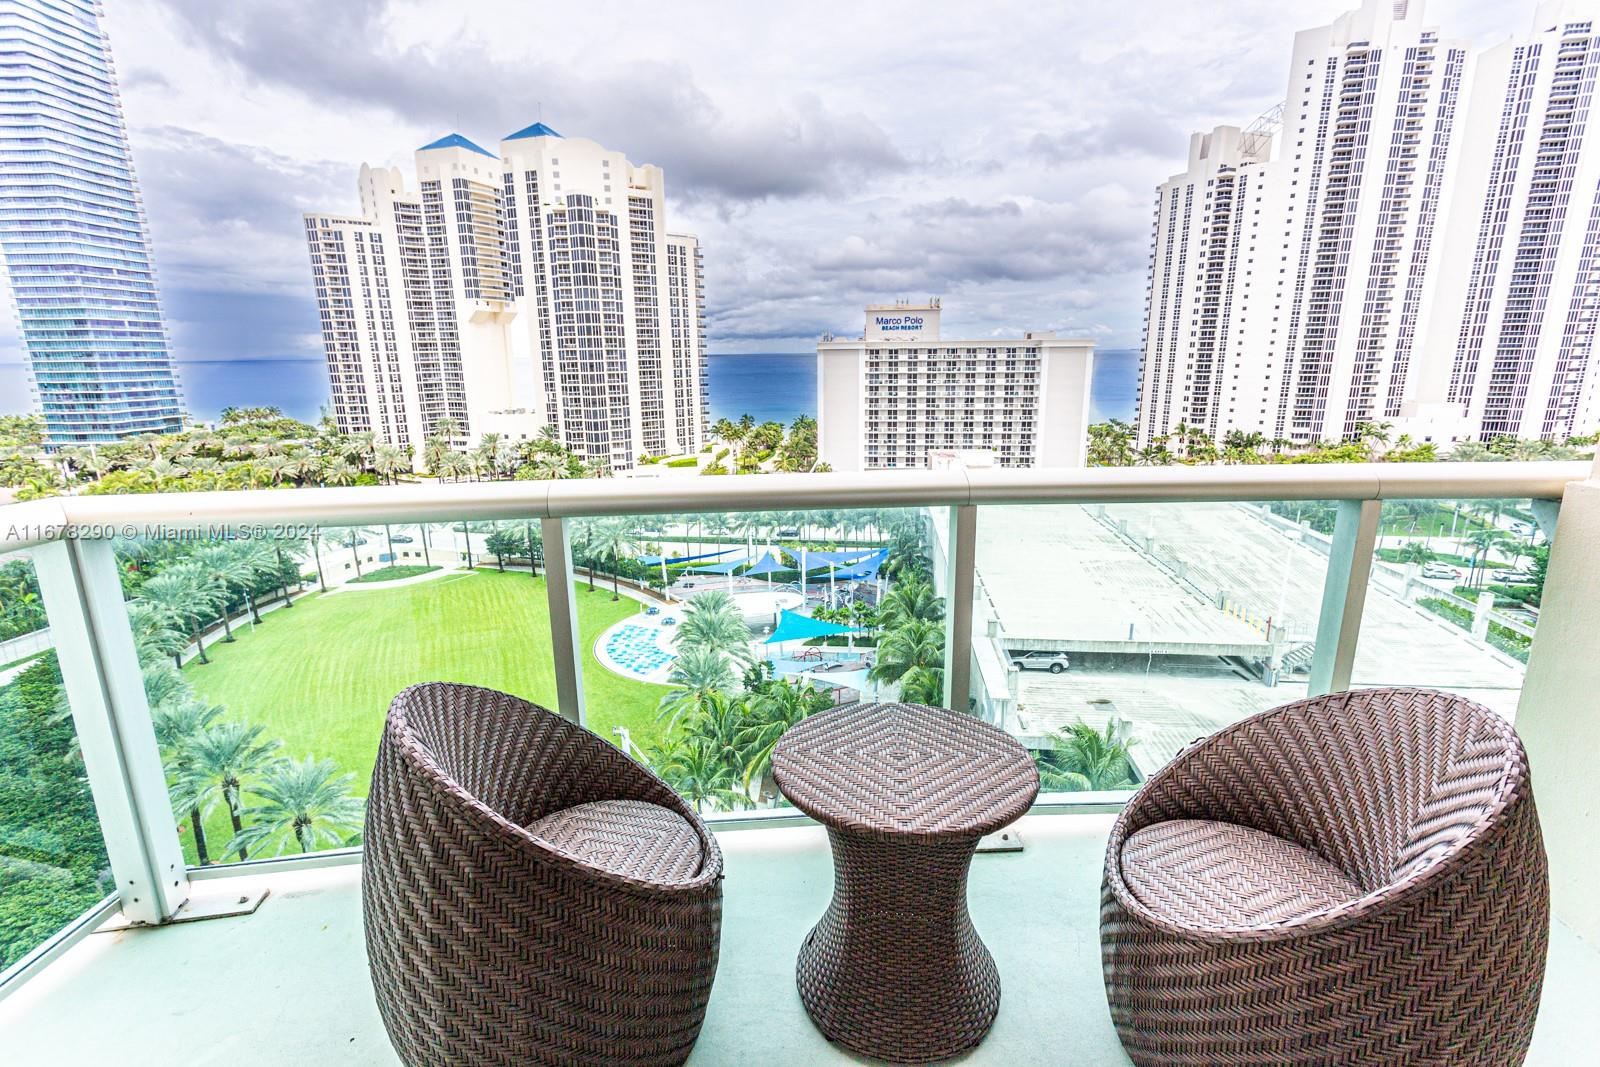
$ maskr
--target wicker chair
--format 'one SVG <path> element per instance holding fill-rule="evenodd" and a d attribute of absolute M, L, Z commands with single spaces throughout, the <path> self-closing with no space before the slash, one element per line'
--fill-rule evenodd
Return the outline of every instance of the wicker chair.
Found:
<path fill-rule="evenodd" d="M 717 843 L 694 811 L 654 774 L 598 737 L 538 706 L 492 690 L 440 683 L 410 687 L 394 699 L 379 749 L 367 811 L 363 892 L 365 936 L 377 1003 L 395 1049 L 409 1065 L 682 1064 L 700 1031 L 718 960 L 723 862 Z"/>
<path fill-rule="evenodd" d="M 1125 1049 L 1136 1065 L 1315 1065 L 1500 1067 L 1524 1062 L 1540 997 L 1548 936 L 1548 874 L 1524 751 L 1512 728 L 1497 714 L 1461 698 L 1422 689 L 1352 691 L 1289 704 L 1238 723 L 1187 749 L 1135 794 L 1112 830 L 1104 876 L 1101 926 L 1104 976 L 1112 1016 Z"/>

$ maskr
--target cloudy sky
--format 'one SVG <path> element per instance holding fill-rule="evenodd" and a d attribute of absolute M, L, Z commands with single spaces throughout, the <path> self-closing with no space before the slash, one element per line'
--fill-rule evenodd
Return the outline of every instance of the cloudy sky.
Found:
<path fill-rule="evenodd" d="M 1190 130 L 1248 121 L 1282 99 L 1293 31 L 1329 21 L 1354 0 L 1146 0 L 1134 3 L 581 3 L 415 0 L 108 0 L 106 14 L 178 356 L 183 360 L 320 356 L 301 211 L 355 211 L 355 178 L 361 162 L 411 167 L 414 148 L 453 129 L 486 146 L 539 117 L 568 136 L 586 136 L 666 170 L 670 226 L 698 234 L 705 251 L 712 351 L 806 351 L 823 330 L 858 331 L 864 302 L 942 294 L 947 335 L 1005 335 L 1040 327 L 1094 336 L 1106 348 L 1138 344 L 1153 187 L 1183 164 Z M 1447 30 L 1489 44 L 1532 21 L 1531 0 L 1432 0 L 1429 14 Z"/>

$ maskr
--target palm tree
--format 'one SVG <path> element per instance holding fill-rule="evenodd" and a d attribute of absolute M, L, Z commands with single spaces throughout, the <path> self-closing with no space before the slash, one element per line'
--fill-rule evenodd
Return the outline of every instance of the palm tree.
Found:
<path fill-rule="evenodd" d="M 341 457 L 336 457 L 327 460 L 322 466 L 321 472 L 321 479 L 325 485 L 340 486 L 348 486 L 354 483 L 359 474 L 358 469 L 347 460 Z"/>
<path fill-rule="evenodd" d="M 774 749 L 785 732 L 808 716 L 831 707 L 832 699 L 809 684 L 802 685 L 779 681 L 765 686 L 749 698 L 749 718 L 739 736 L 745 750 L 743 782 L 747 792 L 752 782 L 760 782 L 759 795 L 764 796 L 776 795 L 776 785 L 771 780 L 771 760 Z"/>
<path fill-rule="evenodd" d="M 704 648 L 732 656 L 737 662 L 748 663 L 754 659 L 749 648 L 750 632 L 732 598 L 723 591 L 707 591 L 692 598 L 685 607 L 683 620 L 677 628 L 676 644 L 680 654 L 694 648 Z"/>
<path fill-rule="evenodd" d="M 633 519 L 623 517 L 610 519 L 598 524 L 588 545 L 591 552 L 602 557 L 609 557 L 613 576 L 613 601 L 620 600 L 620 578 L 621 562 L 624 557 L 631 557 L 640 551 L 640 543 L 633 529 Z"/>
<path fill-rule="evenodd" d="M 667 718 L 665 730 L 671 731 L 683 717 L 695 718 L 705 713 L 707 705 L 713 697 L 733 692 L 739 685 L 734 671 L 723 651 L 703 647 L 685 648 L 674 661 L 667 683 L 675 688 L 661 697 L 656 718 Z"/>
<path fill-rule="evenodd" d="M 1396 553 L 1396 561 L 1403 563 L 1412 563 L 1425 564 L 1435 559 L 1435 553 L 1420 541 L 1408 541 L 1399 548 Z"/>
<path fill-rule="evenodd" d="M 542 452 L 534 458 L 532 465 L 534 478 L 539 480 L 567 479 L 571 474 L 566 455 L 554 452 Z"/>
<path fill-rule="evenodd" d="M 181 667 L 181 656 L 189 642 L 182 630 L 171 625 L 177 618 L 166 609 L 143 597 L 143 592 L 141 598 L 127 603 L 128 617 L 141 661 L 154 656 L 172 656 L 176 667 Z"/>
<path fill-rule="evenodd" d="M 170 791 L 175 815 L 181 811 L 189 821 L 198 863 L 203 867 L 210 862 L 203 822 L 209 811 L 202 808 L 202 798 L 192 795 L 181 785 L 192 766 L 190 745 L 194 739 L 214 724 L 225 710 L 219 705 L 209 705 L 186 694 L 160 699 L 152 696 L 147 675 L 147 696 L 151 696 L 151 719 L 164 767 L 171 779 Z M 181 677 L 169 670 L 169 674 L 181 684 Z"/>
<path fill-rule="evenodd" d="M 892 629 L 910 621 L 942 621 L 946 612 L 942 598 L 936 596 L 930 583 L 920 579 L 913 579 L 898 584 L 885 595 L 879 606 L 878 622 L 887 629 Z"/>
<path fill-rule="evenodd" d="M 255 821 L 231 840 L 229 850 L 236 848 L 241 854 L 277 838 L 277 854 L 281 855 L 292 838 L 303 854 L 325 847 L 336 847 L 352 843 L 352 837 L 360 831 L 364 815 L 364 803 L 349 791 L 355 776 L 340 771 L 335 761 L 307 756 L 303 761 L 280 760 L 273 763 L 250 789 L 262 802 L 246 810 Z"/>
<path fill-rule="evenodd" d="M 1080 721 L 1051 735 L 1052 750 L 1041 754 L 1038 759 L 1042 786 L 1046 791 L 1097 791 L 1131 789 L 1137 784 L 1129 752 L 1137 742 L 1132 737 L 1131 723 L 1114 717 L 1108 721 L 1103 733 Z"/>
<path fill-rule="evenodd" d="M 361 577 L 360 554 L 360 547 L 366 538 L 367 531 L 359 527 L 346 527 L 335 530 L 330 538 L 335 544 L 351 550 L 357 577 Z"/>
<path fill-rule="evenodd" d="M 869 673 L 870 679 L 882 683 L 898 682 L 910 671 L 918 667 L 941 671 L 941 684 L 944 654 L 945 634 L 941 623 L 924 620 L 913 620 L 887 632 L 880 642 L 875 663 Z"/>
<path fill-rule="evenodd" d="M 648 751 L 649 763 L 673 789 L 691 803 L 697 811 L 729 809 L 748 800 L 748 795 L 739 790 L 739 777 L 735 769 L 722 759 L 713 745 L 703 738 L 692 736 L 684 738 L 676 738 L 663 745 L 652 746 Z"/>
<path fill-rule="evenodd" d="M 281 744 L 277 739 L 262 740 L 263 728 L 239 722 L 224 722 L 194 736 L 187 745 L 190 763 L 176 788 L 186 806 L 204 807 L 219 796 L 227 806 L 235 837 L 224 851 L 236 851 L 241 861 L 248 859 L 247 842 L 241 840 L 243 806 L 242 793 L 244 780 L 263 773 L 274 761 Z"/>
<path fill-rule="evenodd" d="M 938 706 L 944 704 L 944 694 L 943 685 L 944 677 L 942 667 L 916 666 L 908 670 L 899 680 L 900 699 L 905 702 Z"/>
<path fill-rule="evenodd" d="M 472 459 L 464 454 L 448 450 L 441 458 L 435 473 L 442 476 L 447 476 L 455 480 L 459 480 L 463 477 L 473 474 L 475 468 Z"/>
<path fill-rule="evenodd" d="M 201 620 L 215 609 L 221 598 L 221 594 L 201 565 L 193 560 L 165 566 L 158 574 L 145 582 L 140 591 L 140 598 L 171 619 L 184 624 L 196 649 L 199 663 L 208 664 L 201 627 Z"/>
<path fill-rule="evenodd" d="M 1487 570 L 1489 552 L 1493 547 L 1504 544 L 1511 540 L 1508 534 L 1498 529 L 1487 528 L 1475 530 L 1466 537 L 1466 542 L 1472 546 L 1472 585 L 1481 585 L 1481 578 L 1478 574 L 1479 569 Z"/>
<path fill-rule="evenodd" d="M 248 592 L 258 575 L 233 542 L 220 542 L 207 545 L 192 556 L 219 591 L 220 612 L 223 624 L 226 642 L 234 641 L 230 623 L 230 608 L 231 594 L 237 591 L 244 592 L 248 603 Z"/>
<path fill-rule="evenodd" d="M 410 462 L 404 450 L 394 445 L 383 444 L 376 447 L 371 461 L 374 472 L 392 484 L 398 480 L 398 476 L 410 469 Z"/>

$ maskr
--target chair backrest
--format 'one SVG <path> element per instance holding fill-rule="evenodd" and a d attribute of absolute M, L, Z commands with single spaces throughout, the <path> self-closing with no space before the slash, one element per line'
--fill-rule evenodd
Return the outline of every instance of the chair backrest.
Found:
<path fill-rule="evenodd" d="M 1332 694 L 1284 705 L 1227 727 L 1185 752 L 1153 778 L 1130 803 L 1123 825 L 1124 834 L 1166 819 L 1198 817 L 1244 825 L 1292 840 L 1336 864 L 1371 893 L 1434 863 L 1494 814 L 1527 780 L 1526 756 L 1510 724 L 1489 709 L 1451 694 L 1419 689 L 1371 689 Z"/>
<path fill-rule="evenodd" d="M 429 683 L 405 689 L 392 704 L 387 728 L 391 742 L 423 773 L 435 773 L 507 821 L 524 827 L 545 815 L 585 802 L 601 800 L 642 800 L 685 812 L 688 806 L 654 774 L 599 737 L 538 705 L 494 690 L 451 683 Z"/>

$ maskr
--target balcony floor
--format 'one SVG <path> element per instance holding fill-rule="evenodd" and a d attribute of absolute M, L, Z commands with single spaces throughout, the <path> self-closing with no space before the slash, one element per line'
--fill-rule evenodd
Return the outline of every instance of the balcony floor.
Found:
<path fill-rule="evenodd" d="M 272 886 L 272 894 L 255 915 L 164 928 L 91 935 L 0 1005 L 5 1062 L 18 1064 L 120 1062 L 249 1065 L 396 1064 L 372 1000 L 364 962 L 357 865 L 251 877 Z M 1040 815 L 1022 821 L 1025 853 L 979 855 L 969 880 L 973 919 L 998 962 L 1004 986 L 1000 1015 L 988 1038 L 964 1063 L 1126 1065 L 1105 1006 L 1099 972 L 1097 931 L 1099 870 L 1110 816 Z M 793 985 L 794 954 L 803 936 L 826 905 L 831 886 L 831 862 L 823 830 L 807 828 L 730 831 L 719 835 L 728 858 L 721 967 L 693 1065 L 859 1063 L 821 1038 L 806 1018 Z M 1589 1060 L 1600 1043 L 1600 1017 L 1591 1010 L 1600 982 L 1600 954 L 1560 926 L 1554 931 L 1542 1009 L 1528 1065 L 1564 1067 Z"/>

